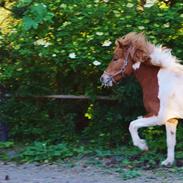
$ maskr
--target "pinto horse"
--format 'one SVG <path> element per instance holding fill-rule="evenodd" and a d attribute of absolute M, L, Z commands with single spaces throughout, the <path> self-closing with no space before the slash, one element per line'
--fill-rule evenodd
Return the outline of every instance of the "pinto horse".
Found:
<path fill-rule="evenodd" d="M 129 130 L 132 138 L 133 144 L 138 147 L 142 150 L 148 150 L 148 147 L 144 139 L 141 139 L 138 134 L 138 129 L 144 127 L 159 125 L 166 125 L 167 145 L 167 159 L 160 164 L 165 166 L 169 166 L 173 164 L 174 160 L 174 153 L 176 142 L 176 128 L 178 123 L 178 119 L 183 119 L 183 66 L 180 64 L 178 59 L 172 55 L 170 50 L 166 48 L 160 46 L 156 46 L 147 41 L 143 33 L 137 33 L 133 32 L 128 34 L 121 38 L 117 39 L 115 43 L 116 45 L 112 61 L 109 64 L 107 68 L 104 72 L 100 79 L 104 86 L 111 86 L 119 81 L 125 77 L 133 74 L 138 81 L 142 89 L 143 93 L 143 102 L 147 113 L 148 114 L 131 122 L 129 126 Z"/>

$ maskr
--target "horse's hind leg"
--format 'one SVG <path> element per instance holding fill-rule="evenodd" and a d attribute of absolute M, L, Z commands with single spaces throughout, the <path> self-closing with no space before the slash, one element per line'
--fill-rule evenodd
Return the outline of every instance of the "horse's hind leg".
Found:
<path fill-rule="evenodd" d="M 165 126 L 166 124 L 166 128 L 167 142 L 167 159 L 160 164 L 167 166 L 168 166 L 173 164 L 174 160 L 174 153 L 176 142 L 176 130 L 178 122 L 178 120 L 176 119 L 170 119 L 166 122 Z"/>
<path fill-rule="evenodd" d="M 142 150 L 148 150 L 148 146 L 146 144 L 145 140 L 141 139 L 138 134 L 138 129 L 144 127 L 154 126 L 158 125 L 162 125 L 159 121 L 157 117 L 155 116 L 151 116 L 153 117 L 143 118 L 142 118 L 135 120 L 130 123 L 129 130 L 130 131 L 133 142 L 134 145 L 138 147 Z"/>

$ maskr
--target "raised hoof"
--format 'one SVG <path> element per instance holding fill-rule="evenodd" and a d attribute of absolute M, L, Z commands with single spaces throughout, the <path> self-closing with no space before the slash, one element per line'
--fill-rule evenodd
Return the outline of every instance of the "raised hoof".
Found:
<path fill-rule="evenodd" d="M 148 151 L 148 147 L 145 140 L 141 139 L 136 143 L 134 145 L 136 146 L 140 149 L 144 151 Z"/>

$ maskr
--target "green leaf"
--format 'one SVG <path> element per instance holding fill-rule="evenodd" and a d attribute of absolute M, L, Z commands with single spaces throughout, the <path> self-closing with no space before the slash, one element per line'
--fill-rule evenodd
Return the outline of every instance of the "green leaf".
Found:
<path fill-rule="evenodd" d="M 24 17 L 23 18 L 23 29 L 27 31 L 28 30 L 32 28 L 36 29 L 38 26 L 38 22 L 37 22 L 30 17 L 26 16 Z"/>

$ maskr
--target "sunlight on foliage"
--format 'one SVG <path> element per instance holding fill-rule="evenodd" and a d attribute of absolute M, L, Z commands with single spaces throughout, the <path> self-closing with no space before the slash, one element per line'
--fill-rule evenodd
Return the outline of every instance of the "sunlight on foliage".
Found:
<path fill-rule="evenodd" d="M 94 113 L 93 108 L 93 104 L 90 104 L 88 108 L 86 114 L 85 112 L 85 117 L 89 119 L 92 119 L 93 117 L 93 111 Z"/>

